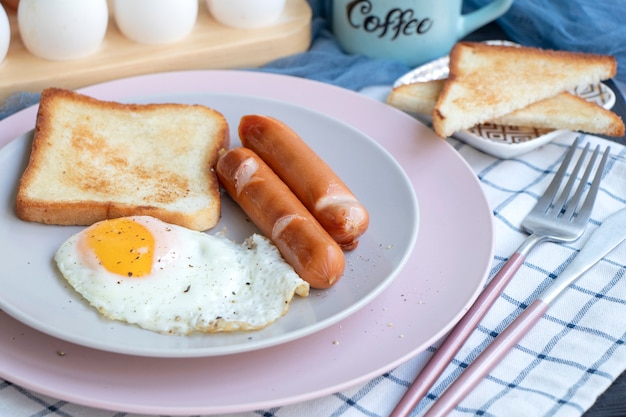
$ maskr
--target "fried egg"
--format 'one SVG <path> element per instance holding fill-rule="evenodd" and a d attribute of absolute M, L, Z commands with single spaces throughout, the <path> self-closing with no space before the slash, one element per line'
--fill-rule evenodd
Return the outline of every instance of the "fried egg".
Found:
<path fill-rule="evenodd" d="M 283 259 L 275 246 L 265 236 L 254 234 L 239 245 L 220 234 L 213 235 L 176 226 L 148 216 L 136 216 L 101 221 L 70 237 L 57 250 L 54 259 L 62 275 L 76 291 L 105 317 L 137 325 L 142 328 L 166 334 L 185 335 L 195 332 L 223 332 L 262 329 L 286 313 L 294 294 L 305 297 L 309 292 L 309 284 L 301 279 Z"/>

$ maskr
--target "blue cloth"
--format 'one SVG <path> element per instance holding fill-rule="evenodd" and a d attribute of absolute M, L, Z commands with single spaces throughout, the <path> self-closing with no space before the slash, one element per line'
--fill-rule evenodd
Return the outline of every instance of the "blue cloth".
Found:
<path fill-rule="evenodd" d="M 38 102 L 39 100 L 40 94 L 36 93 L 16 92 L 9 97 L 5 102 L 0 105 L 0 121 L 18 111 L 26 108 Z"/>
<path fill-rule="evenodd" d="M 388 60 L 378 60 L 359 55 L 347 55 L 342 52 L 328 26 L 327 14 L 329 9 L 325 6 L 328 2 L 309 0 L 313 11 L 312 34 L 312 44 L 308 51 L 274 61 L 259 69 L 261 71 L 298 76 L 320 81 L 353 90 L 359 90 L 367 86 L 378 85 L 390 85 L 402 75 L 411 70 L 411 68 L 399 62 Z"/>

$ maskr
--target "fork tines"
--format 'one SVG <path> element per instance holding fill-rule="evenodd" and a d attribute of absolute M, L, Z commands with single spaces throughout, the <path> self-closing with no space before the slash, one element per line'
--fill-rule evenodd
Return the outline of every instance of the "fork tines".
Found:
<path fill-rule="evenodd" d="M 586 144 L 570 174 L 567 182 L 560 193 L 558 193 L 568 168 L 580 141 L 580 135 L 570 147 L 555 176 L 545 193 L 537 203 L 536 208 L 547 214 L 554 210 L 560 211 L 554 214 L 563 221 L 570 221 L 579 216 L 587 217 L 591 212 L 593 205 L 610 151 L 610 147 L 606 148 L 582 206 L 579 207 L 594 166 L 600 151 L 599 144 L 594 150 L 576 189 L 572 196 L 572 192 L 578 176 L 583 166 L 590 147 L 590 143 Z"/>

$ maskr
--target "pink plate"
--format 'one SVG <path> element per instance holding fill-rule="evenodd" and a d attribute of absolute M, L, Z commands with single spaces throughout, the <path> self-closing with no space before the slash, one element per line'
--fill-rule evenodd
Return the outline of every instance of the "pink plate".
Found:
<path fill-rule="evenodd" d="M 420 226 L 415 248 L 398 276 L 380 295 L 357 312 L 335 324 L 313 334 L 273 347 L 218 357 L 164 358 L 133 356 L 87 348 L 43 334 L 0 312 L 0 376 L 24 387 L 61 399 L 89 406 L 128 412 L 177 415 L 239 412 L 294 403 L 326 395 L 366 381 L 387 371 L 418 354 L 448 331 L 476 297 L 487 276 L 493 253 L 493 229 L 490 209 L 474 174 L 452 147 L 410 116 L 379 102 L 350 91 L 308 80 L 257 72 L 231 71 L 192 71 L 149 75 L 114 81 L 83 89 L 84 93 L 103 99 L 122 100 L 134 97 L 171 97 L 173 102 L 188 94 L 225 93 L 274 100 L 305 107 L 337 119 L 358 129 L 382 145 L 401 165 L 415 189 L 419 203 Z M 36 110 L 33 106 L 0 122 L 0 147 L 33 128 Z M 402 207 L 397 207 L 398 216 L 402 216 Z"/>

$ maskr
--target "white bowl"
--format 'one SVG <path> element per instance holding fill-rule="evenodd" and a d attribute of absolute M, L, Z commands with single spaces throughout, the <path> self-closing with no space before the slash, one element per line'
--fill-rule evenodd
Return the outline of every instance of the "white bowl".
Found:
<path fill-rule="evenodd" d="M 215 19 L 224 25 L 240 29 L 253 29 L 265 27 L 275 24 L 281 15 L 285 6 L 285 0 L 207 0 L 207 5 L 210 12 Z"/>

